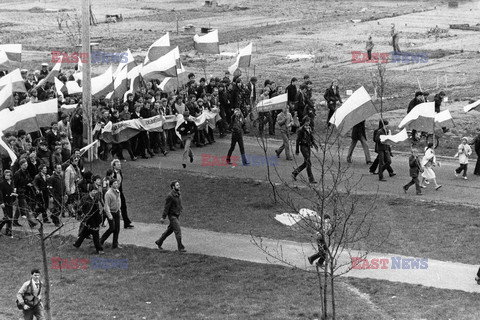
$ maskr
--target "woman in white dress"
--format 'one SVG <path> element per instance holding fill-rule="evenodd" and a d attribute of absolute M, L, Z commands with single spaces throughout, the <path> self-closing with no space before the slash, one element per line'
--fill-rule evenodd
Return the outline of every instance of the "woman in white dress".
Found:
<path fill-rule="evenodd" d="M 425 153 L 421 163 L 422 167 L 423 165 L 424 170 L 422 174 L 422 181 L 421 186 L 422 188 L 426 188 L 425 183 L 426 180 L 433 181 L 435 185 L 435 190 L 437 190 L 442 187 L 442 186 L 437 183 L 436 179 L 436 175 L 433 169 L 433 167 L 438 166 L 436 165 L 440 166 L 440 163 L 437 163 L 435 154 L 433 148 L 433 143 L 429 143 L 425 150 Z"/>

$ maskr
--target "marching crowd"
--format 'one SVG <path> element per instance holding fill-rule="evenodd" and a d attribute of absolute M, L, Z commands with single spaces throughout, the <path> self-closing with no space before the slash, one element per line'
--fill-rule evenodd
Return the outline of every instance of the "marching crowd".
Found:
<path fill-rule="evenodd" d="M 187 84 L 173 93 L 161 91 L 157 80 L 142 83 L 136 93 L 128 94 L 124 103 L 116 99 L 94 99 L 92 121 L 97 128 L 103 128 L 107 123 L 140 118 L 144 119 L 159 115 L 184 115 L 184 122 L 176 128 L 166 128 L 161 132 L 151 132 L 143 131 L 126 141 L 119 143 L 107 143 L 100 139 L 101 130 L 94 131 L 94 138 L 101 141 L 95 156 L 106 162 L 110 156 L 120 165 L 121 161 L 126 161 L 122 151 L 126 149 L 132 161 L 136 161 L 139 157 L 148 158 L 184 147 L 183 162 L 185 168 L 188 161 L 193 162 L 193 153 L 190 148 L 191 143 L 198 147 L 214 143 L 216 134 L 220 139 L 231 133 L 231 144 L 227 159 L 228 164 L 238 142 L 243 164 L 248 166 L 242 136 L 254 127 L 260 134 L 264 134 L 264 129 L 268 124 L 268 134 L 275 135 L 275 124 L 279 125 L 284 144 L 275 152 L 279 158 L 284 149 L 288 160 L 292 160 L 289 140 L 292 133 L 298 132 L 297 153 L 301 151 L 306 161 L 294 171 L 294 177 L 306 167 L 311 182 L 315 183 L 311 173 L 310 148 L 315 143 L 312 134 L 315 116 L 315 104 L 312 95 L 313 85 L 308 76 L 303 77 L 303 84 L 295 78 L 291 79 L 290 84 L 285 88 L 274 81 L 266 80 L 262 88 L 257 87 L 257 77 L 251 77 L 246 84 L 239 75 L 231 76 L 227 70 L 223 78 L 213 77 L 208 81 L 202 77 L 197 84 L 195 73 L 189 74 Z M 4 132 L 5 141 L 18 159 L 12 163 L 9 154 L 3 153 L 1 162 L 3 178 L 0 185 L 0 201 L 5 217 L 0 226 L 7 226 L 6 235 L 12 235 L 12 226 L 20 226 L 19 216 L 26 217 L 30 226 L 37 225 L 34 218 L 40 216 L 45 224 L 52 222 L 57 226 L 61 225 L 61 216 L 74 215 L 81 211 L 79 199 L 90 197 L 90 185 L 101 187 L 103 195 L 110 185 L 109 172 L 104 176 L 94 175 L 83 168 L 84 118 L 80 94 L 57 95 L 54 84 L 40 81 L 48 75 L 47 64 L 43 64 L 41 70 L 30 73 L 26 70 L 20 70 L 28 93 L 14 92 L 15 107 L 28 102 L 38 102 L 58 98 L 58 121 L 51 123 L 50 128 L 43 128 L 38 132 Z M 254 116 L 252 108 L 259 100 L 272 98 L 283 93 L 288 95 L 288 106 L 282 110 L 261 112 Z M 206 128 L 199 129 L 189 117 L 217 108 L 220 117 L 216 124 L 215 132 Z M 333 81 L 324 94 L 329 108 L 329 118 L 333 114 L 337 102 L 341 102 L 337 82 Z M 132 228 L 126 210 L 126 202 L 122 201 L 122 215 L 126 228 Z M 63 82 L 74 79 L 73 74 L 61 73 L 57 77 Z M 62 105 L 78 104 L 73 112 L 63 111 Z"/>
<path fill-rule="evenodd" d="M 107 123 L 133 119 L 144 119 L 159 115 L 184 115 L 184 121 L 177 128 L 167 127 L 161 132 L 142 131 L 128 140 L 118 143 L 107 143 L 100 139 L 100 130 L 95 130 L 94 139 L 100 140 L 100 146 L 94 150 L 100 159 L 106 161 L 111 157 L 126 162 L 123 152 L 125 148 L 132 161 L 174 151 L 179 147 L 184 149 L 182 166 L 186 167 L 188 161 L 193 162 L 193 153 L 190 147 L 191 143 L 198 147 L 214 143 L 216 134 L 220 139 L 231 133 L 231 145 L 226 158 L 228 164 L 238 142 L 243 164 L 248 166 L 243 143 L 243 134 L 254 128 L 263 136 L 267 124 L 269 135 L 274 135 L 276 124 L 279 128 L 283 143 L 275 152 L 278 158 L 285 149 L 286 160 L 293 160 L 290 148 L 290 136 L 296 132 L 296 154 L 302 153 L 304 162 L 292 172 L 293 180 L 305 168 L 310 183 L 316 183 L 312 173 L 310 156 L 311 148 L 317 146 L 313 135 L 316 115 L 313 84 L 308 75 L 303 77 L 303 83 L 294 77 L 286 88 L 268 79 L 259 89 L 257 77 L 252 77 L 244 84 L 241 75 L 231 76 L 227 70 L 224 77 L 201 78 L 197 84 L 195 73 L 190 73 L 186 85 L 174 92 L 165 92 L 160 89 L 158 79 L 142 83 L 136 93 L 127 94 L 125 103 L 115 99 L 94 99 L 92 121 L 97 128 L 103 128 Z M 51 219 L 56 225 L 60 224 L 61 209 L 65 205 L 69 214 L 73 214 L 75 200 L 88 195 L 88 187 L 83 188 L 83 193 L 79 193 L 80 186 L 89 183 L 93 176 L 83 170 L 83 158 L 80 150 L 84 145 L 84 118 L 80 95 L 57 96 L 59 108 L 58 122 L 53 122 L 50 128 L 41 128 L 41 132 L 5 132 L 6 142 L 18 158 L 13 164 L 7 154 L 2 155 L 2 171 L 4 177 L 0 186 L 0 202 L 6 217 L 1 226 L 7 225 L 7 234 L 11 234 L 10 222 L 19 227 L 18 216 L 26 216 L 31 226 L 36 223 L 30 213 L 41 214 L 44 222 L 49 222 L 47 210 L 51 205 Z M 389 133 L 387 120 L 381 120 L 373 135 L 377 157 L 372 163 L 366 139 L 365 121 L 360 122 L 352 130 L 352 141 L 347 156 L 347 162 L 351 162 L 353 152 L 357 142 L 361 142 L 370 172 L 378 174 L 379 181 L 385 181 L 383 173 L 386 169 L 390 176 L 396 175 L 391 166 L 391 150 L 389 145 L 381 142 L 379 137 Z M 40 71 L 33 73 L 21 70 L 28 93 L 15 92 L 15 105 L 55 98 L 55 86 L 47 81 L 37 87 L 38 82 L 49 73 L 45 63 Z M 287 106 L 282 110 L 254 113 L 253 108 L 260 100 L 272 98 L 283 93 L 287 94 Z M 216 131 L 197 127 L 189 116 L 198 116 L 205 110 L 210 110 L 217 109 L 220 117 L 216 124 Z M 342 103 L 337 81 L 333 80 L 324 95 L 328 111 L 327 126 L 337 107 L 337 103 Z M 419 166 L 425 179 L 421 187 L 433 180 L 437 190 L 442 186 L 437 185 L 432 167 L 436 165 L 433 147 L 427 147 L 424 153 L 432 159 Z M 466 143 L 465 152 L 459 151 L 461 166 L 455 171 L 466 178 L 468 158 L 472 151 Z M 417 92 L 408 106 L 407 113 L 420 103 L 427 101 L 428 92 Z M 440 92 L 434 98 L 436 113 L 440 112 L 440 105 L 446 93 Z M 61 105 L 77 103 L 75 110 L 71 114 L 62 111 Z M 73 79 L 73 75 L 60 73 L 58 79 L 64 82 Z M 13 214 L 11 204 L 17 200 L 17 210 Z M 103 188 L 108 187 L 109 181 L 101 178 Z M 130 227 L 125 203 L 125 209 L 126 227 Z M 474 143 L 477 151 L 480 139 L 476 139 Z M 479 174 L 480 168 L 475 168 L 475 174 Z M 417 134 L 412 131 L 414 140 Z"/>

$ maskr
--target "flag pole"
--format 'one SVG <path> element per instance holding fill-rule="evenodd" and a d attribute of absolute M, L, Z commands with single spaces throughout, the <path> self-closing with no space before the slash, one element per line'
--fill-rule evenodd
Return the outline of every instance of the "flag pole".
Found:
<path fill-rule="evenodd" d="M 84 119 L 87 123 L 87 145 L 91 144 L 93 139 L 92 132 L 92 120 L 91 85 L 91 59 L 87 59 L 83 66 L 82 89 L 82 103 L 84 110 Z M 90 0 L 83 0 L 82 3 L 82 52 L 87 53 L 89 58 L 91 57 L 90 35 Z M 87 158 L 89 162 L 93 162 L 93 152 L 90 151 Z"/>

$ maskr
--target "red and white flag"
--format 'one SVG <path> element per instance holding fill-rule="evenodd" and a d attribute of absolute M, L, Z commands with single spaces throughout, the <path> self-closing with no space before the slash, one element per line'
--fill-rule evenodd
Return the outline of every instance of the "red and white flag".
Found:
<path fill-rule="evenodd" d="M 362 86 L 353 93 L 333 114 L 329 122 L 335 125 L 341 134 L 344 135 L 357 124 L 378 113 L 372 101 L 370 96 L 364 87 Z"/>
<path fill-rule="evenodd" d="M 53 68 L 46 77 L 41 80 L 35 87 L 36 89 L 46 83 L 54 83 L 55 81 L 54 79 L 59 75 L 62 62 L 62 58 L 59 58 L 59 62 L 57 62 Z"/>
<path fill-rule="evenodd" d="M 172 92 L 178 88 L 184 86 L 187 82 L 188 84 L 188 79 L 185 73 L 183 72 L 176 77 L 168 77 L 164 79 L 163 80 L 160 84 L 159 86 L 162 91 L 167 92 Z"/>
<path fill-rule="evenodd" d="M 178 46 L 172 50 L 174 53 L 176 64 L 177 72 L 177 76 L 185 71 L 183 64 L 181 62 L 180 54 Z"/>
<path fill-rule="evenodd" d="M 253 47 L 252 43 L 251 43 L 244 48 L 240 49 L 235 62 L 233 65 L 228 68 L 229 71 L 232 75 L 238 69 L 242 68 L 246 68 L 250 67 L 252 52 L 252 47 Z"/>
<path fill-rule="evenodd" d="M 402 120 L 399 125 L 399 129 L 400 128 L 408 127 L 410 129 L 414 129 L 418 131 L 430 132 L 431 134 L 434 130 L 435 116 L 434 102 L 426 102 L 418 105 L 409 112 Z"/>
<path fill-rule="evenodd" d="M 28 133 L 38 131 L 39 129 L 37 122 L 35 110 L 35 104 L 31 103 L 28 103 L 15 107 L 12 112 L 10 109 L 6 109 L 0 110 L 0 131 L 11 131 L 16 132 L 21 129 L 25 130 Z M 52 99 L 55 101 L 57 99 Z"/>
<path fill-rule="evenodd" d="M 449 110 L 445 110 L 443 111 L 435 114 L 435 123 L 439 124 L 440 127 L 455 127 L 455 123 L 454 123 L 453 119 Z"/>
<path fill-rule="evenodd" d="M 130 50 L 128 48 L 125 56 L 122 55 L 122 58 L 119 63 L 116 70 L 113 74 L 113 77 L 116 78 L 119 72 L 125 67 L 127 68 L 127 73 L 137 65 L 133 56 Z"/>
<path fill-rule="evenodd" d="M 112 96 L 112 98 L 123 98 L 124 94 L 128 91 L 128 78 L 127 80 L 128 74 L 128 68 L 126 65 L 117 75 L 114 80 L 114 92 Z"/>
<path fill-rule="evenodd" d="M 14 104 L 12 85 L 11 81 L 10 83 L 9 81 L 0 91 L 0 110 L 13 108 Z"/>
<path fill-rule="evenodd" d="M 152 79 L 157 79 L 167 77 L 177 77 L 177 70 L 174 49 L 163 56 L 158 59 L 147 64 L 142 67 L 141 74 L 145 81 L 148 81 Z"/>
<path fill-rule="evenodd" d="M 57 78 L 55 76 L 55 84 L 56 90 L 58 95 L 64 95 L 62 96 L 77 94 L 82 93 L 82 89 L 78 84 L 76 81 L 68 81 L 64 83 Z"/>
<path fill-rule="evenodd" d="M 9 83 L 13 84 L 12 85 L 13 92 L 22 92 L 26 93 L 27 91 L 25 87 L 25 82 L 22 77 L 21 74 L 20 69 L 17 68 L 6 75 L 0 78 L 0 89 L 1 89 Z"/>
<path fill-rule="evenodd" d="M 0 71 L 9 70 L 12 68 L 10 61 L 8 58 L 7 54 L 5 52 L 0 50 Z"/>
<path fill-rule="evenodd" d="M 0 47 L 0 51 L 4 51 L 6 54 L 9 60 L 17 62 L 21 62 L 22 46 L 22 44 L 1 44 Z"/>
<path fill-rule="evenodd" d="M 219 44 L 218 31 L 219 30 L 213 30 L 213 31 L 203 36 L 194 35 L 194 49 L 201 53 L 214 54 L 220 54 Z"/>
<path fill-rule="evenodd" d="M 149 48 L 145 57 L 144 64 L 145 65 L 149 63 L 158 59 L 168 53 L 171 49 L 169 34 L 168 31 L 166 34 L 152 44 Z"/>
<path fill-rule="evenodd" d="M 16 161 L 17 157 L 14 152 L 3 139 L 4 134 L 0 130 L 0 149 L 1 151 L 2 147 L 9 156 L 13 164 Z"/>
<path fill-rule="evenodd" d="M 50 127 L 52 122 L 58 122 L 58 103 L 57 99 L 51 99 L 49 100 L 40 102 L 35 104 L 31 103 L 27 103 L 26 105 L 30 105 L 30 108 L 32 108 L 35 114 L 38 127 Z"/>
<path fill-rule="evenodd" d="M 103 98 L 110 92 L 114 90 L 113 77 L 112 71 L 112 67 L 110 64 L 110 66 L 106 71 L 106 72 L 98 76 L 91 79 L 91 89 L 92 95 L 93 97 L 98 99 Z"/>

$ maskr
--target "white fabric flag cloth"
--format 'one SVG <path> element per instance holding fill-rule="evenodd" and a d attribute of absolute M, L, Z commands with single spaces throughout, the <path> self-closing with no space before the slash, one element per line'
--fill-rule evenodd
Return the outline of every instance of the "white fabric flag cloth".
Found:
<path fill-rule="evenodd" d="M 287 213 L 279 214 L 275 216 L 275 219 L 281 223 L 288 226 L 292 226 L 305 219 L 310 220 L 313 218 L 318 219 L 320 218 L 316 212 L 312 210 L 304 208 L 301 208 L 298 214 L 296 213 Z"/>
<path fill-rule="evenodd" d="M 388 143 L 386 144 L 393 143 L 393 144 L 398 143 L 404 141 L 408 139 L 408 134 L 406 128 L 403 129 L 403 130 L 398 133 L 394 135 L 391 134 L 387 135 L 380 135 L 380 141 L 383 143 Z"/>
<path fill-rule="evenodd" d="M 480 107 L 480 100 L 477 100 L 477 101 L 468 105 L 464 107 L 464 111 L 467 112 L 472 111 L 470 110 L 476 109 L 479 105 Z"/>

